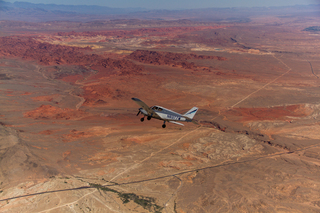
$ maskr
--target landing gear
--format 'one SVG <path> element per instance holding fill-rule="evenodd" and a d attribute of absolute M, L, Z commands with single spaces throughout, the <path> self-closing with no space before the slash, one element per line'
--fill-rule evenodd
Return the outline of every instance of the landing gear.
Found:
<path fill-rule="evenodd" d="M 151 120 L 151 116 L 149 116 L 148 115 L 147 120 Z"/>
<path fill-rule="evenodd" d="M 162 126 L 162 128 L 166 128 L 166 127 L 165 120 Z"/>
<path fill-rule="evenodd" d="M 144 121 L 144 117 L 143 117 L 140 119 L 142 123 Z"/>

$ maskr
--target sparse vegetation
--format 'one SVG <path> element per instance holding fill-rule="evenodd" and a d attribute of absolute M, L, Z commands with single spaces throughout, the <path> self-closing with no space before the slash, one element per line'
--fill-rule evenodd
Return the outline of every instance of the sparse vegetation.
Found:
<path fill-rule="evenodd" d="M 108 191 L 116 193 L 120 193 L 119 192 L 110 188 L 106 187 L 103 186 L 99 184 L 89 183 L 90 186 L 104 191 Z"/>
<path fill-rule="evenodd" d="M 176 201 L 174 201 L 174 212 L 177 213 L 176 206 Z"/>
<path fill-rule="evenodd" d="M 141 206 L 145 209 L 150 211 L 157 212 L 162 212 L 160 211 L 164 208 L 155 203 L 155 199 L 150 197 L 146 197 L 137 195 L 133 193 L 122 193 L 113 189 L 103 186 L 99 184 L 91 183 L 89 183 L 90 186 L 98 189 L 99 190 L 112 192 L 117 194 L 124 204 L 128 203 L 131 201 L 132 201 Z"/>

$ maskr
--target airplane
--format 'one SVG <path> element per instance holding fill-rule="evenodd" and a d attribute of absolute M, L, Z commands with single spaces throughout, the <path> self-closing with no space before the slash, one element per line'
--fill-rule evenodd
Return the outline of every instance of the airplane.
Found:
<path fill-rule="evenodd" d="M 189 111 L 182 115 L 178 113 L 160 106 L 154 106 L 150 107 L 138 98 L 132 98 L 132 100 L 136 102 L 142 108 L 139 108 L 139 112 L 138 112 L 137 116 L 141 113 L 145 116 L 140 119 L 142 123 L 143 122 L 146 115 L 147 116 L 147 120 L 149 120 L 153 118 L 165 121 L 163 122 L 162 128 L 166 128 L 166 122 L 169 122 L 175 124 L 184 126 L 184 124 L 175 121 L 193 122 L 193 118 L 197 112 L 198 108 L 196 107 L 191 108 Z"/>

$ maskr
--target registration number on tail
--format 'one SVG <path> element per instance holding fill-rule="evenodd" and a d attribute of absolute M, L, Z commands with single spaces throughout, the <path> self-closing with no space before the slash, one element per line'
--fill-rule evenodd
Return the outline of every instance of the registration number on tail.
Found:
<path fill-rule="evenodd" d="M 167 115 L 167 118 L 174 120 L 180 120 L 180 117 L 178 116 Z"/>

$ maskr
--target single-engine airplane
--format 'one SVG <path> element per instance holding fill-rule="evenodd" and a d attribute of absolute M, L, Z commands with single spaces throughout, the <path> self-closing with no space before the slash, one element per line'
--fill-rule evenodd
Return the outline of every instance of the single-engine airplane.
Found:
<path fill-rule="evenodd" d="M 166 128 L 166 123 L 167 121 L 171 123 L 180 125 L 184 126 L 184 124 L 175 121 L 177 121 L 192 122 L 195 115 L 198 109 L 197 107 L 194 107 L 184 114 L 182 115 L 178 113 L 160 106 L 156 106 L 148 107 L 144 102 L 137 98 L 132 98 L 132 100 L 136 102 L 142 108 L 139 108 L 139 112 L 138 112 L 137 116 L 141 113 L 145 116 L 140 119 L 142 123 L 143 122 L 146 115 L 147 116 L 147 120 L 149 120 L 153 118 L 165 121 L 163 122 L 162 128 Z"/>

